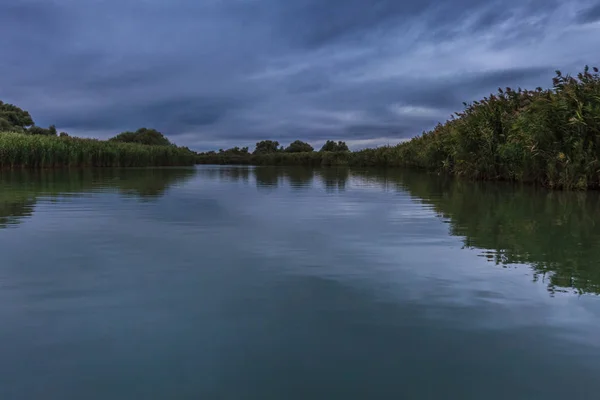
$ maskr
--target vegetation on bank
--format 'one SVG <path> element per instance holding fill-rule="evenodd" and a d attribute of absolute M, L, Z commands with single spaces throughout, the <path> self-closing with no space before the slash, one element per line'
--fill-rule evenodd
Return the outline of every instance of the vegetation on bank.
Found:
<path fill-rule="evenodd" d="M 349 150 L 345 142 L 327 141 L 317 153 L 310 144 L 297 140 L 293 142 L 287 147 L 280 146 L 279 141 L 265 140 L 257 143 L 254 152 L 250 153 L 248 147 L 241 148 L 237 147 L 225 150 L 221 149 L 217 152 L 213 151 L 198 154 L 197 161 L 198 164 L 222 164 L 255 165 L 268 165 L 275 166 L 279 165 L 326 166 L 336 166 L 347 165 L 353 154 Z"/>
<path fill-rule="evenodd" d="M 187 148 L 175 146 L 161 133 L 153 129 L 142 128 L 134 132 L 124 132 L 106 141 L 71 137 L 65 132 L 57 133 L 56 127 L 52 125 L 48 128 L 42 128 L 35 125 L 29 113 L 13 105 L 0 102 L 0 168 L 44 168 L 67 167 L 137 167 L 194 165 L 196 154 Z"/>
<path fill-rule="evenodd" d="M 194 165 L 196 154 L 187 149 L 171 146 L 151 146 L 139 144 L 106 141 L 68 137 L 54 137 L 6 132 L 8 133 L 0 133 L 0 168 L 46 168 L 69 167 L 133 167 Z"/>
<path fill-rule="evenodd" d="M 152 146 L 172 146 L 173 144 L 161 133 L 154 129 L 141 128 L 134 132 L 127 131 L 121 133 L 114 137 L 108 140 L 111 142 L 122 143 L 133 143 Z"/>
<path fill-rule="evenodd" d="M 272 165 L 336 165 L 394 167 L 412 167 L 479 180 L 501 180 L 534 183 L 553 188 L 575 189 L 600 188 L 600 76 L 597 68 L 585 70 L 574 77 L 557 72 L 551 89 L 524 90 L 507 88 L 471 104 L 465 103 L 465 110 L 454 114 L 447 122 L 439 124 L 432 130 L 401 144 L 352 152 L 323 148 L 318 152 L 292 153 L 283 151 L 279 146 L 261 146 L 261 151 L 241 152 L 234 149 L 203 153 L 198 156 L 198 163 Z"/>

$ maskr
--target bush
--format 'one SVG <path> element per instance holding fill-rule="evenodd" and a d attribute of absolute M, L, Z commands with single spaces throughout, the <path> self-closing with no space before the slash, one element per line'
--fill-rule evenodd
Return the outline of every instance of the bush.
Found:
<path fill-rule="evenodd" d="M 274 153 L 278 151 L 279 151 L 279 142 L 277 141 L 265 140 L 257 143 L 253 154 L 263 154 Z"/>
<path fill-rule="evenodd" d="M 34 125 L 34 123 L 29 113 L 14 105 L 0 101 L 0 131 L 24 132 L 28 127 Z"/>
<path fill-rule="evenodd" d="M 341 141 L 335 142 L 336 141 L 327 140 L 325 144 L 322 147 L 320 151 L 335 152 L 342 152 L 349 151 L 349 149 L 345 142 Z"/>
<path fill-rule="evenodd" d="M 439 125 L 435 129 L 397 147 L 401 155 L 401 164 L 477 179 L 532 182 L 555 188 L 579 189 L 600 187 L 600 167 L 598 159 L 600 151 L 600 77 L 596 68 L 591 72 L 587 66 L 577 77 L 563 76 L 559 70 L 553 80 L 553 88 L 548 90 L 513 90 L 508 88 L 472 104 L 465 104 L 465 111 L 455 114 L 456 118 Z"/>
<path fill-rule="evenodd" d="M 283 151 L 290 153 L 295 153 L 310 152 L 314 151 L 313 147 L 309 144 L 305 142 L 298 140 L 297 140 L 293 142 Z"/>
<path fill-rule="evenodd" d="M 160 132 L 154 129 L 141 128 L 134 132 L 126 131 L 108 140 L 113 142 L 130 143 L 159 146 L 172 146 L 171 142 Z"/>
<path fill-rule="evenodd" d="M 29 134 L 34 135 L 53 136 L 57 136 L 57 132 L 56 128 L 53 124 L 47 129 L 39 127 L 34 125 L 25 131 Z"/>

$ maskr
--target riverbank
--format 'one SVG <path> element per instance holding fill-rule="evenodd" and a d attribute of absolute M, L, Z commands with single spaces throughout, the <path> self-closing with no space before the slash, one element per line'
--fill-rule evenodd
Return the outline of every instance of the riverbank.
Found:
<path fill-rule="evenodd" d="M 132 143 L 127 143 L 70 137 L 47 136 L 5 132 L 0 132 L 0 168 L 4 169 L 19 168 L 33 168 L 90 167 L 140 167 L 163 166 L 189 166 L 195 163 L 196 154 L 188 149 L 175 146 L 157 146 Z"/>
<path fill-rule="evenodd" d="M 439 124 L 432 130 L 401 144 L 352 152 L 314 152 L 296 153 L 279 150 L 269 154 L 253 154 L 229 150 L 199 154 L 197 161 L 201 164 L 226 164 L 331 166 L 336 165 L 387 167 L 410 167 L 477 180 L 498 180 L 531 183 L 555 189 L 600 189 L 600 76 L 596 68 L 591 70 L 587 67 L 575 77 L 563 76 L 558 70 L 551 89 L 524 90 L 507 88 L 471 104 L 465 103 L 465 109 L 453 115 L 450 120 Z"/>

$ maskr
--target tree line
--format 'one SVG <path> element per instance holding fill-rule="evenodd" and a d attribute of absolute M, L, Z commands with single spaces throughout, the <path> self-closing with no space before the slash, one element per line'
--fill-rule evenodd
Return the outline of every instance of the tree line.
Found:
<path fill-rule="evenodd" d="M 51 136 L 69 137 L 68 133 L 64 132 L 58 133 L 55 125 L 50 125 L 47 129 L 36 125 L 29 112 L 14 105 L 0 101 L 0 132 L 14 132 L 32 135 Z M 110 142 L 133 143 L 157 146 L 174 146 L 161 132 L 155 129 L 143 127 L 135 131 L 125 131 L 109 139 Z M 280 146 L 279 141 L 269 140 L 264 140 L 257 143 L 253 154 L 269 154 L 281 152 L 288 153 L 295 153 L 311 152 L 315 149 L 309 143 L 299 140 L 295 140 L 286 147 Z M 328 140 L 322 147 L 320 151 L 339 152 L 350 151 L 345 142 Z M 220 149 L 219 153 L 238 155 L 250 154 L 248 147 L 234 147 L 226 150 Z M 214 154 L 217 152 L 211 151 L 203 154 Z"/>
<path fill-rule="evenodd" d="M 195 165 L 197 154 L 186 147 L 179 147 L 170 142 L 160 131 L 148 128 L 141 128 L 133 132 L 123 132 L 107 140 L 88 139 L 73 137 L 64 132 L 58 133 L 54 125 L 44 128 L 36 125 L 29 112 L 11 104 L 0 102 L 0 169 L 26 168 L 31 169 L 66 167 L 134 167 Z"/>
<path fill-rule="evenodd" d="M 36 125 L 29 112 L 18 107 L 18 106 L 0 101 L 0 132 L 11 132 L 31 135 L 69 137 L 69 134 L 65 132 L 58 133 L 55 125 L 50 125 L 47 129 Z M 125 131 L 109 139 L 110 142 L 125 143 L 133 143 L 156 146 L 174 146 L 165 135 L 155 129 L 142 127 L 135 131 Z"/>
<path fill-rule="evenodd" d="M 264 155 L 280 153 L 309 153 L 315 151 L 312 145 L 306 142 L 300 140 L 296 140 L 289 144 L 287 147 L 281 146 L 279 142 L 274 140 L 264 140 L 256 143 L 254 151 L 250 152 L 248 147 L 235 147 L 228 149 L 219 149 L 218 153 L 214 151 L 210 151 L 198 154 L 209 156 L 218 154 L 225 155 L 235 155 L 239 156 L 250 155 Z M 328 139 L 325 144 L 321 147 L 321 152 L 348 152 L 350 151 L 347 145 L 344 141 L 340 141 L 336 142 Z"/>
<path fill-rule="evenodd" d="M 472 103 L 464 103 L 464 110 L 454 114 L 446 121 L 410 140 L 395 146 L 386 146 L 351 152 L 343 141 L 327 141 L 318 152 L 308 143 L 297 140 L 285 147 L 275 140 L 260 140 L 252 153 L 245 147 L 194 154 L 197 163 L 218 164 L 293 165 L 347 165 L 365 167 L 410 167 L 478 180 L 498 180 L 532 183 L 552 188 L 571 189 L 600 189 L 600 74 L 598 69 L 586 67 L 576 76 L 564 75 L 557 70 L 550 89 L 514 90 L 508 87 Z M 10 131 L 39 136 L 57 136 L 55 127 L 44 128 L 36 126 L 29 113 L 15 106 L 0 102 L 0 131 Z M 123 132 L 108 141 L 117 142 L 170 146 L 170 142 L 159 132 L 153 129 L 141 128 L 134 132 Z"/>

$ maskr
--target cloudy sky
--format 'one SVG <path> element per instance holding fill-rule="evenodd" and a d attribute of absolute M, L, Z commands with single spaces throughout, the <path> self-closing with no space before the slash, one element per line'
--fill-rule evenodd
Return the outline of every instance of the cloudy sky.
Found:
<path fill-rule="evenodd" d="M 178 143 L 199 150 L 251 145 L 261 139 L 277 139 L 284 145 L 295 139 L 307 140 L 317 147 L 326 139 L 345 140 L 354 148 L 392 143 L 420 134 L 462 107 L 462 102 L 475 100 L 503 86 L 549 87 L 555 69 L 576 74 L 585 64 L 600 65 L 600 1 L 579 0 L 205 0 L 0 0 L 0 99 L 29 110 L 38 125 L 56 124 L 59 130 L 86 137 L 105 137 L 144 126 L 158 128 Z"/>

